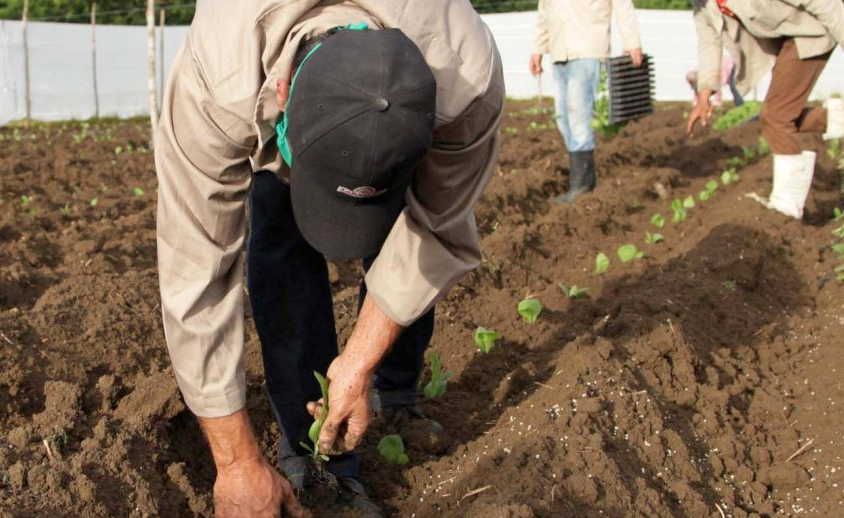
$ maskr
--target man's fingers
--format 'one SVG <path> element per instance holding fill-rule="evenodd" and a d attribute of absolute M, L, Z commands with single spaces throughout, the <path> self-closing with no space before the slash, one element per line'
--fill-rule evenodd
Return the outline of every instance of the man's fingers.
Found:
<path fill-rule="evenodd" d="M 307 402 L 306 408 L 309 413 L 312 417 L 317 418 L 322 410 L 323 406 L 323 400 L 321 399 L 317 401 Z"/>
<path fill-rule="evenodd" d="M 340 422 L 334 419 L 329 414 L 329 418 L 324 422 L 320 432 L 319 445 L 320 451 L 327 453 L 335 452 L 335 444 L 338 435 Z"/>

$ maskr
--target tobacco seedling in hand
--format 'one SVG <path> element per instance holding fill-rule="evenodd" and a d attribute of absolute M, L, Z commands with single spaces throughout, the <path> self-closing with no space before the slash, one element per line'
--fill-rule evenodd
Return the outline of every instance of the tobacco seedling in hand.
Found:
<path fill-rule="evenodd" d="M 529 298 L 520 301 L 517 307 L 518 312 L 526 323 L 532 324 L 536 321 L 543 308 L 541 302 L 535 298 Z"/>
<path fill-rule="evenodd" d="M 409 463 L 409 458 L 405 451 L 405 447 L 402 439 L 400 435 L 394 434 L 385 436 L 380 440 L 377 448 L 382 457 L 389 462 L 395 464 L 403 465 Z"/>
<path fill-rule="evenodd" d="M 650 222 L 652 224 L 658 228 L 663 228 L 665 224 L 665 219 L 661 214 L 657 213 L 651 217 Z"/>
<path fill-rule="evenodd" d="M 431 374 L 431 379 L 425 386 L 423 390 L 426 397 L 432 399 L 441 396 L 446 392 L 448 380 L 453 374 L 443 369 L 442 363 L 438 352 L 431 352 L 429 355 Z"/>
<path fill-rule="evenodd" d="M 596 257 L 595 262 L 595 267 L 594 274 L 599 275 L 607 271 L 608 267 L 609 269 L 610 262 L 609 258 L 603 252 L 599 252 Z"/>
<path fill-rule="evenodd" d="M 559 286 L 565 295 L 570 298 L 575 299 L 585 297 L 589 290 L 589 288 L 581 287 L 576 286 L 578 285 L 572 285 L 568 287 L 561 283 L 557 286 Z"/>
<path fill-rule="evenodd" d="M 319 447 L 319 436 L 323 425 L 329 413 L 328 380 L 318 372 L 314 371 L 314 375 L 317 380 L 321 390 L 322 404 L 319 414 L 310 427 L 308 433 L 308 438 L 312 441 L 313 447 L 301 441 L 300 445 L 310 453 L 313 460 L 317 462 L 329 460 L 328 456 L 320 452 Z"/>
<path fill-rule="evenodd" d="M 483 327 L 479 327 L 474 331 L 473 338 L 475 344 L 481 352 L 488 353 L 493 349 L 497 340 L 501 335 L 497 331 Z"/>
<path fill-rule="evenodd" d="M 646 244 L 656 244 L 665 240 L 663 234 L 646 232 L 645 239 Z"/>
<path fill-rule="evenodd" d="M 618 248 L 617 253 L 621 261 L 624 263 L 631 261 L 635 259 L 639 259 L 644 256 L 644 252 L 637 249 L 636 245 L 630 244 L 625 244 Z"/>

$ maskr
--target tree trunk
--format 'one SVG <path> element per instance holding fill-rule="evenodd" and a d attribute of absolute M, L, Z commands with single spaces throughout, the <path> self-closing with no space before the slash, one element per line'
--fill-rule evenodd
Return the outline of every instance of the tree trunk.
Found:
<path fill-rule="evenodd" d="M 97 77 L 97 58 L 96 35 L 96 2 L 91 3 L 91 39 L 92 61 L 92 81 L 95 110 L 95 117 L 99 117 L 100 114 L 99 107 L 98 82 Z"/>
<path fill-rule="evenodd" d="M 25 103 L 26 119 L 31 119 L 31 91 L 30 68 L 29 51 L 27 27 L 28 25 L 28 14 L 29 0 L 24 0 L 22 16 L 22 24 L 21 28 L 22 32 L 23 46 L 25 94 Z"/>
<path fill-rule="evenodd" d="M 158 116 L 156 78 L 155 31 L 155 0 L 147 0 L 146 18 L 148 33 L 148 87 L 150 118 L 152 129 L 152 136 L 151 140 L 154 146 L 154 137 L 158 122 Z"/>

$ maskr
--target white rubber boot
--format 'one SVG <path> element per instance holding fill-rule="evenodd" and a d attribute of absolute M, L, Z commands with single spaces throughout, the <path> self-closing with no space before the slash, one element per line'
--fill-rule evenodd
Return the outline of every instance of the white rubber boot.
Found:
<path fill-rule="evenodd" d="M 838 98 L 829 98 L 823 103 L 827 111 L 827 129 L 823 136 L 824 140 L 830 140 L 844 137 L 844 99 Z"/>
<path fill-rule="evenodd" d="M 788 216 L 798 219 L 802 218 L 806 199 L 811 186 L 814 170 L 816 154 L 808 150 L 799 155 L 774 155 L 773 187 L 769 198 L 766 204 L 768 208 L 776 210 Z"/>

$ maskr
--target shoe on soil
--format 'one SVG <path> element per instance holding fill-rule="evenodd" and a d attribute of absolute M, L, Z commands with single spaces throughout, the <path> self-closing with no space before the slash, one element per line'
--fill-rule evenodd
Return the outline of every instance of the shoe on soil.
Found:
<path fill-rule="evenodd" d="M 311 508 L 318 506 L 326 507 L 353 509 L 360 518 L 381 518 L 385 516 L 380 506 L 370 499 L 362 483 L 354 477 L 338 477 L 324 469 L 316 468 L 312 460 L 306 456 L 289 456 L 280 460 L 280 468 L 291 484 L 297 497 L 304 506 Z"/>
<path fill-rule="evenodd" d="M 444 428 L 440 423 L 424 414 L 418 406 L 414 405 L 381 408 L 380 414 L 386 428 L 391 433 L 398 433 L 409 446 L 433 454 L 440 454 L 446 451 L 450 443 Z"/>
<path fill-rule="evenodd" d="M 592 191 L 596 186 L 596 178 L 594 156 L 594 150 L 584 151 L 570 152 L 569 191 L 552 199 L 552 202 L 556 204 L 563 204 L 572 203 L 581 194 Z"/>
<path fill-rule="evenodd" d="M 747 195 L 769 208 L 775 210 L 793 218 L 802 219 L 805 203 L 811 186 L 814 170 L 816 156 L 815 152 L 805 151 L 801 154 L 789 155 L 774 155 L 773 185 L 771 193 L 767 200 L 753 193 Z"/>
<path fill-rule="evenodd" d="M 829 98 L 823 103 L 827 111 L 827 128 L 822 137 L 826 140 L 836 139 L 844 137 L 844 99 L 838 98 Z"/>

